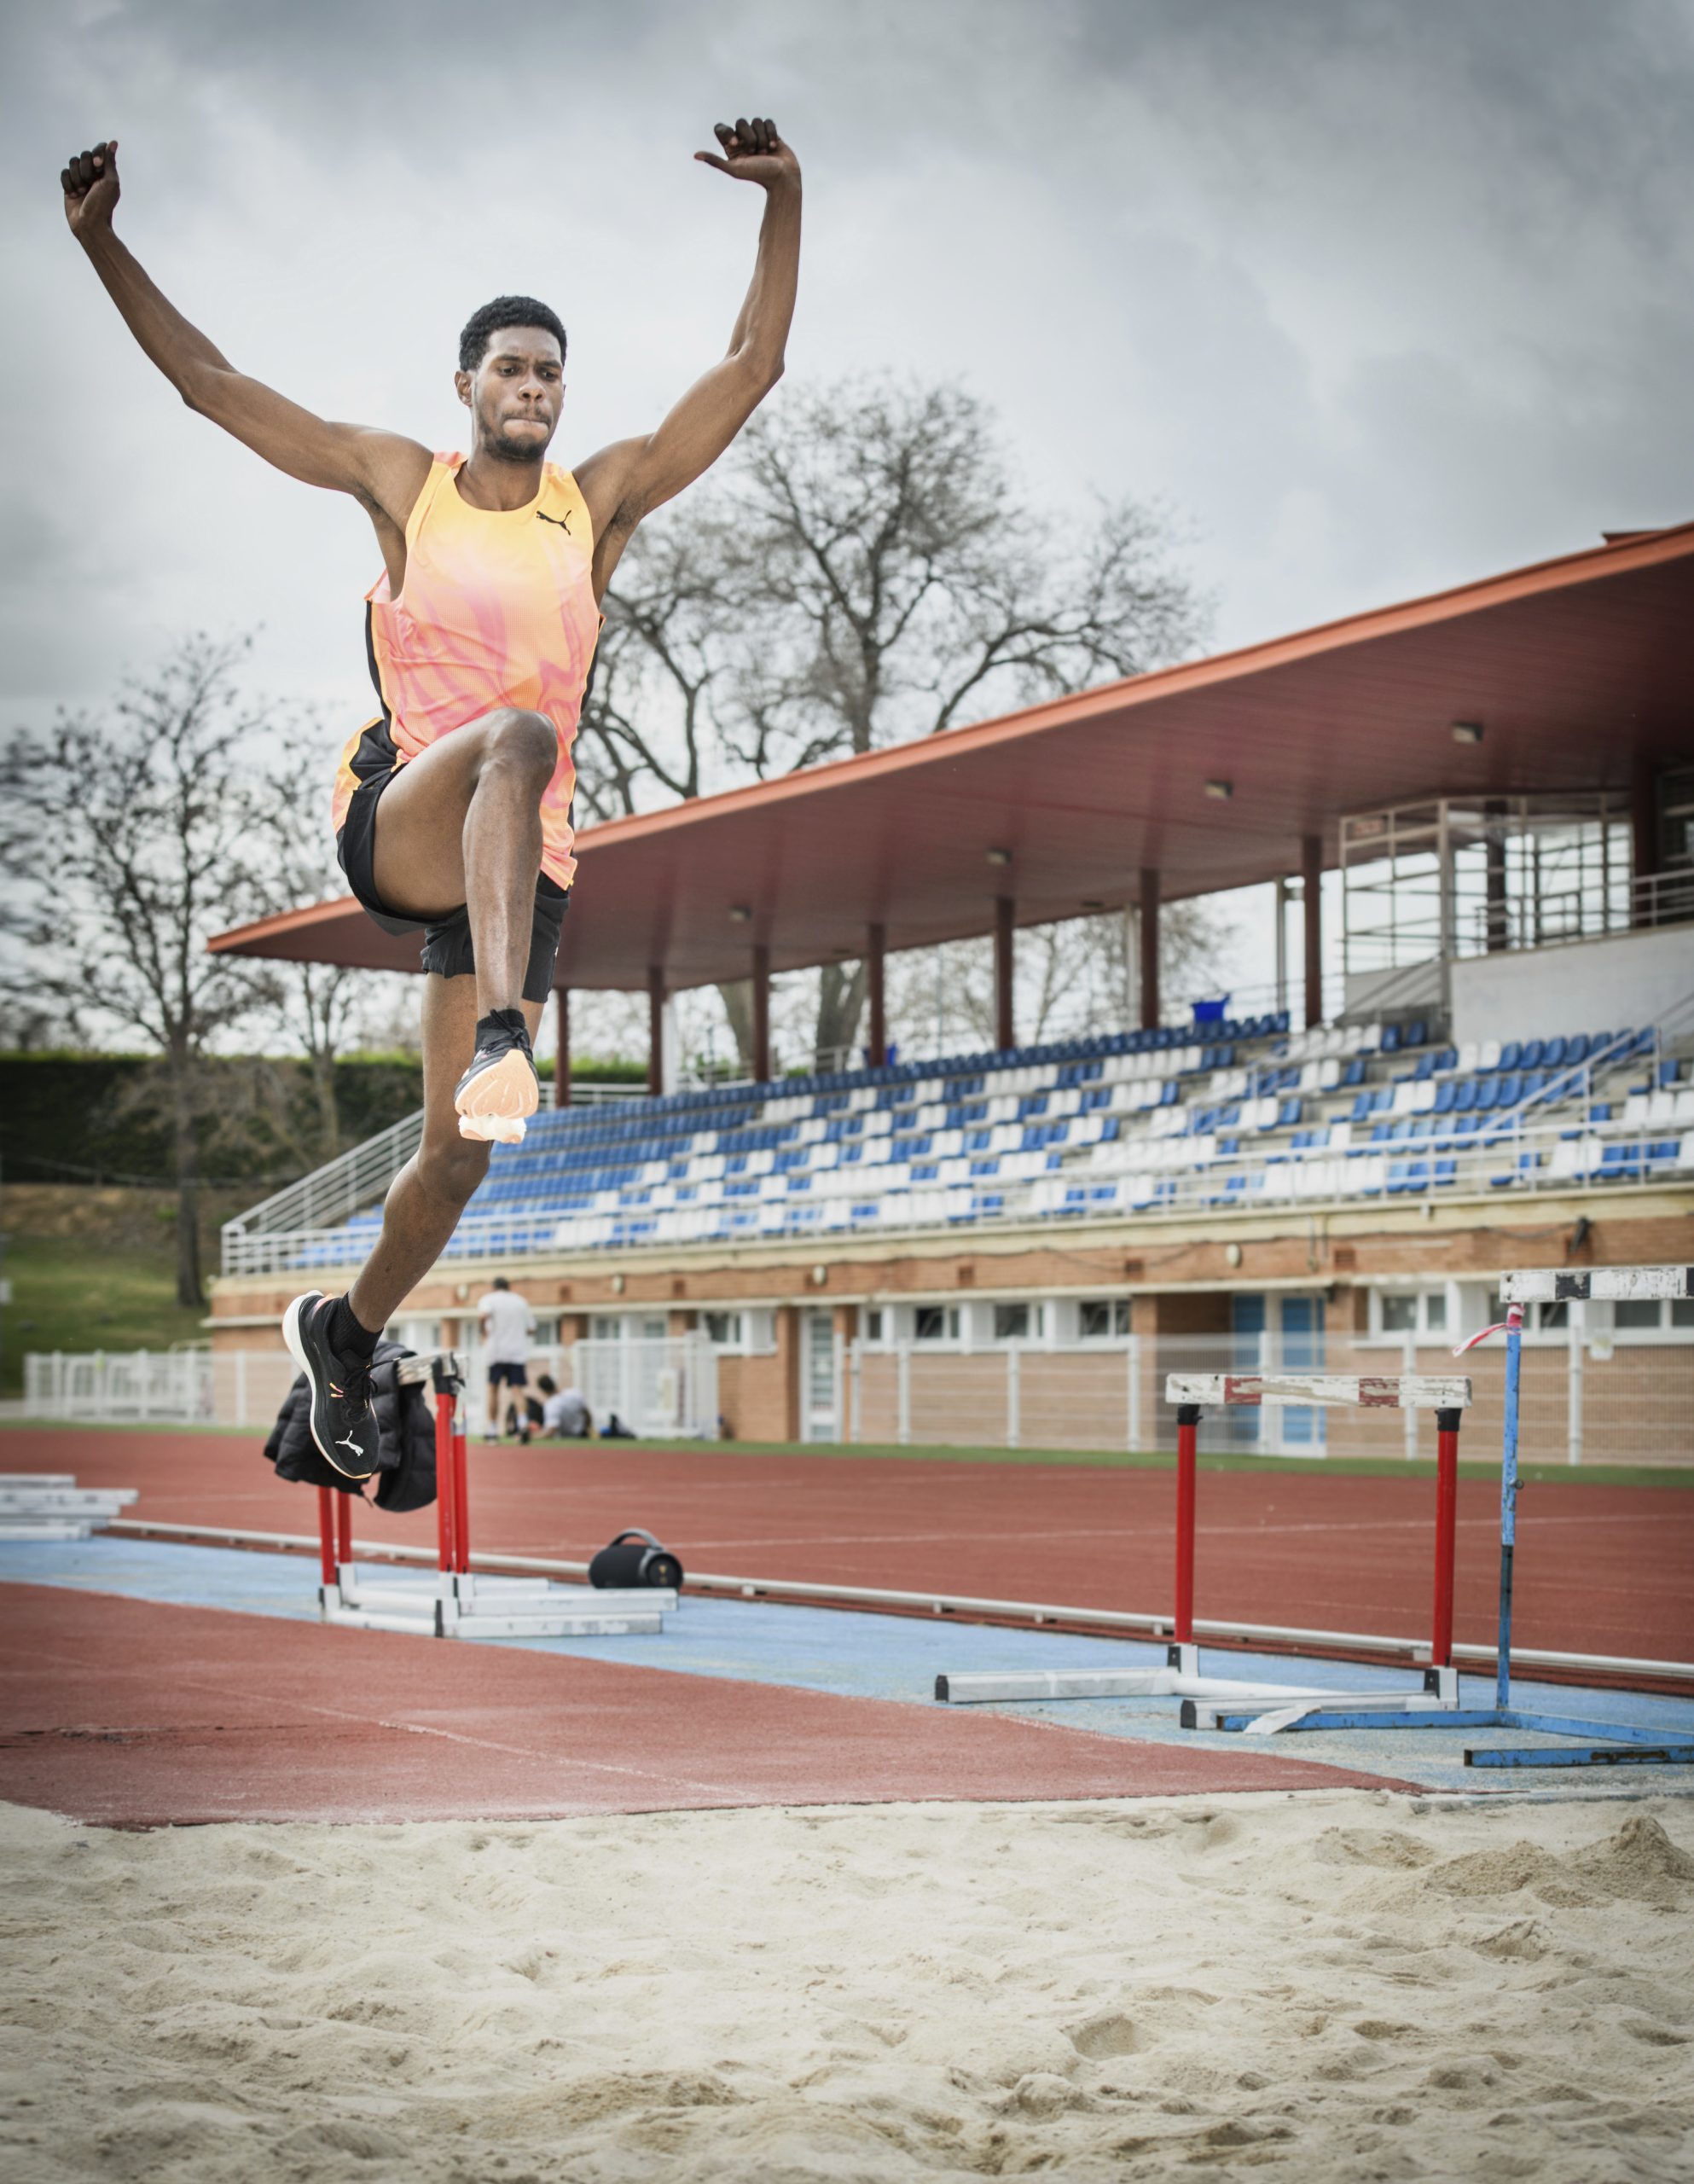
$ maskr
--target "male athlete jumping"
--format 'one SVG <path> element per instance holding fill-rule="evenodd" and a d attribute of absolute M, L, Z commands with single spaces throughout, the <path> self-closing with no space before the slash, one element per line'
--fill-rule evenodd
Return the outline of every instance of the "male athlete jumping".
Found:
<path fill-rule="evenodd" d="M 609 445 L 570 472 L 545 462 L 565 395 L 566 331 L 553 310 L 529 297 L 502 296 L 473 313 L 461 336 L 456 392 L 470 413 L 470 455 L 432 455 L 420 443 L 385 431 L 323 421 L 239 371 L 169 303 L 113 231 L 119 191 L 115 139 L 73 156 L 61 177 L 67 222 L 139 345 L 188 404 L 293 478 L 353 496 L 370 516 L 386 565 L 367 601 L 368 652 L 381 711 L 347 746 L 334 787 L 334 822 L 347 882 L 367 910 L 392 930 L 422 929 L 425 1118 L 421 1145 L 391 1186 L 378 1244 L 345 1297 L 309 1292 L 289 1304 L 283 1333 L 311 1388 L 311 1433 L 322 1455 L 348 1478 L 368 1478 L 377 1466 L 377 1432 L 368 1369 L 378 1333 L 438 1257 L 487 1167 L 489 1140 L 519 1141 L 539 1095 L 530 1043 L 548 994 L 573 872 L 571 750 L 598 636 L 600 599 L 636 524 L 710 468 L 780 378 L 798 280 L 801 194 L 798 164 L 769 119 L 716 125 L 720 150 L 696 158 L 767 193 L 756 265 L 726 356 L 691 388 L 653 433 Z"/>

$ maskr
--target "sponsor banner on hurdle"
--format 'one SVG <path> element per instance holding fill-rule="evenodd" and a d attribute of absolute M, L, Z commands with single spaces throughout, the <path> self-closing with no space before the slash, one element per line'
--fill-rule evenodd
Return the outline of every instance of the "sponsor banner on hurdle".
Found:
<path fill-rule="evenodd" d="M 1459 1376 L 1280 1374 L 1171 1374 L 1167 1380 L 1167 1402 L 1174 1405 L 1195 1404 L 1203 1407 L 1326 1406 L 1439 1410 L 1469 1407 L 1471 1400 L 1471 1381 Z"/>
<path fill-rule="evenodd" d="M 1459 1704 L 1458 1679 L 1452 1656 L 1453 1562 L 1456 1530 L 1458 1433 L 1461 1412 L 1471 1403 L 1471 1381 L 1459 1376 L 1342 1376 L 1298 1374 L 1170 1374 L 1166 1397 L 1178 1410 L 1174 1638 L 1163 1668 L 1111 1671 L 1025 1672 L 937 1676 L 934 1696 L 943 1704 L 985 1704 L 1039 1700 L 1169 1697 L 1181 1700 L 1181 1721 L 1186 1728 L 1246 1727 L 1260 1735 L 1314 1723 L 1313 1716 L 1351 1705 L 1422 1713 L 1452 1711 Z M 1434 1409 L 1437 1414 L 1437 1487 L 1434 1519 L 1434 1600 L 1430 1664 L 1418 1687 L 1401 1692 L 1343 1693 L 1309 1687 L 1273 1685 L 1202 1674 L 1194 1621 L 1198 1428 L 1203 1408 L 1265 1403 Z"/>
<path fill-rule="evenodd" d="M 1500 1294 L 1505 1304 L 1559 1301 L 1686 1299 L 1694 1296 L 1694 1269 L 1674 1266 L 1563 1270 L 1548 1269 L 1508 1273 L 1502 1277 Z"/>

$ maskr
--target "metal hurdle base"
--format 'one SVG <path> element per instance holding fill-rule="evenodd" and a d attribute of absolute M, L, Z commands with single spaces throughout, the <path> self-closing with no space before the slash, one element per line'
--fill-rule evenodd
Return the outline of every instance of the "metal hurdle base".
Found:
<path fill-rule="evenodd" d="M 1181 1699 L 1181 1721 L 1184 1728 L 1215 1726 L 1203 1716 L 1227 1711 L 1233 1717 L 1247 1711 L 1263 1723 L 1258 1734 L 1291 1725 L 1308 1713 L 1341 1705 L 1422 1710 L 1455 1707 L 1458 1703 L 1456 1670 L 1427 1670 L 1423 1689 L 1404 1693 L 1347 1693 L 1308 1686 L 1284 1686 L 1202 1674 L 1196 1644 L 1169 1647 L 1166 1667 L 1130 1670 L 1086 1671 L 1015 1671 L 976 1675 L 937 1675 L 934 1694 L 938 1702 L 954 1705 L 1144 1697 Z"/>
<path fill-rule="evenodd" d="M 8 1474 L 0 1479 L 0 1541 L 73 1542 L 88 1538 L 138 1498 L 138 1489 L 78 1490 L 73 1474 Z"/>
<path fill-rule="evenodd" d="M 320 1618 L 328 1623 L 429 1636 L 470 1639 L 657 1635 L 664 1629 L 664 1616 L 676 1608 L 676 1593 L 656 1589 L 597 1591 L 536 1579 L 444 1571 L 428 1578 L 374 1571 L 350 1563 L 338 1566 L 335 1583 L 319 1586 Z"/>
<path fill-rule="evenodd" d="M 1597 1765 L 1672 1765 L 1694 1763 L 1694 1744 L 1668 1739 L 1663 1733 L 1633 1725 L 1598 1722 L 1497 1707 L 1423 1712 L 1387 1712 L 1369 1708 L 1319 1711 L 1285 1724 L 1291 1728 L 1381 1730 L 1425 1728 L 1457 1729 L 1488 1728 L 1605 1741 L 1578 1745 L 1521 1747 L 1465 1747 L 1465 1765 L 1481 1768 L 1548 1768 Z M 1262 1717 L 1220 1710 L 1215 1727 L 1252 1733 L 1262 1728 Z"/>

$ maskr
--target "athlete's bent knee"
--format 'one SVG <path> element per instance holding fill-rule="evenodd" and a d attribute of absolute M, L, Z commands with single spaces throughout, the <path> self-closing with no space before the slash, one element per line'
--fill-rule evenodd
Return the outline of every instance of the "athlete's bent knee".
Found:
<path fill-rule="evenodd" d="M 430 1195 L 461 1206 L 467 1202 L 487 1173 L 490 1149 L 488 1144 L 456 1137 L 432 1145 L 426 1142 L 417 1155 L 417 1170 L 421 1183 Z"/>
<path fill-rule="evenodd" d="M 488 717 L 484 734 L 484 765 L 509 766 L 526 773 L 550 775 L 558 758 L 558 735 L 555 723 L 544 714 L 523 709 L 502 708 Z"/>

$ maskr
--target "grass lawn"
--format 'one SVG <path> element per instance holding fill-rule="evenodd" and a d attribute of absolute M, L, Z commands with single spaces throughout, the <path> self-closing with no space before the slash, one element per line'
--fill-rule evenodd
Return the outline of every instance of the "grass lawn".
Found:
<path fill-rule="evenodd" d="M 13 1301 L 0 1315 L 3 1334 L 3 1369 L 0 1371 L 0 1394 L 15 1397 L 23 1391 L 23 1356 L 26 1351 L 167 1349 L 177 1343 L 206 1339 L 200 1312 L 176 1303 L 172 1242 L 168 1234 L 157 1244 L 119 1244 L 107 1238 L 14 1234 L 5 1253 L 5 1272 L 11 1283 Z"/>

